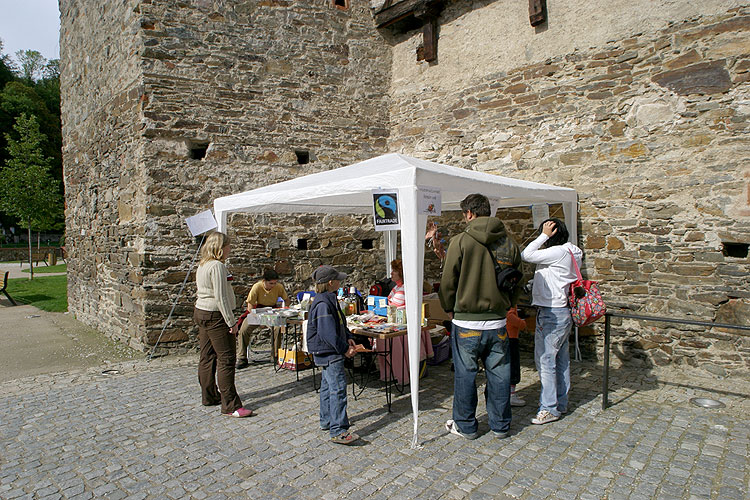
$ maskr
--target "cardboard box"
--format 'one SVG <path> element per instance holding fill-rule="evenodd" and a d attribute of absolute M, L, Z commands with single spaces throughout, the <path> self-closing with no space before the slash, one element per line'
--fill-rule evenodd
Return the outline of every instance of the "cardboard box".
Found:
<path fill-rule="evenodd" d="M 294 371 L 310 368 L 313 366 L 313 362 L 312 355 L 303 351 L 294 350 L 278 349 L 278 362 L 281 368 Z"/>
<path fill-rule="evenodd" d="M 429 320 L 438 320 L 442 321 L 451 319 L 449 315 L 441 307 L 439 299 L 435 298 L 423 298 L 423 304 L 426 304 L 425 312 L 426 316 Z"/>

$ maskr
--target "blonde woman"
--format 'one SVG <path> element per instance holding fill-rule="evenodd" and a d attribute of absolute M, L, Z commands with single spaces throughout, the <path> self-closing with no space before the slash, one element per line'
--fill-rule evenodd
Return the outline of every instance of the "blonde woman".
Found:
<path fill-rule="evenodd" d="M 234 293 L 228 281 L 228 272 L 224 262 L 230 252 L 230 240 L 225 234 L 218 232 L 211 232 L 207 237 L 201 249 L 201 259 L 196 273 L 197 297 L 194 313 L 194 320 L 199 330 L 198 336 L 200 352 L 198 376 L 202 392 L 202 404 L 206 406 L 221 405 L 221 414 L 241 418 L 252 416 L 252 411 L 243 406 L 234 384 L 235 371 L 237 326 L 233 311 L 236 305 Z"/>

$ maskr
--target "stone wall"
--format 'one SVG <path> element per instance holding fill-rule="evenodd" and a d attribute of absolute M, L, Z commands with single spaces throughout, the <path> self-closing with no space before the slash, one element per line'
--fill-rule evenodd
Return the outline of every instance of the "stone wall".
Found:
<path fill-rule="evenodd" d="M 416 62 L 416 49 L 423 39 L 420 31 L 403 37 L 394 48 L 390 150 L 492 173 L 576 188 L 580 198 L 580 243 L 586 251 L 585 274 L 599 281 L 609 302 L 643 314 L 746 324 L 750 317 L 739 312 L 748 308 L 750 274 L 749 258 L 729 256 L 724 243 L 739 243 L 740 255 L 750 241 L 750 217 L 748 116 L 750 112 L 750 36 L 750 9 L 745 2 L 608 2 L 608 8 L 593 9 L 590 2 L 548 2 L 549 23 L 537 29 L 528 26 L 527 1 L 452 2 L 441 16 L 437 63 Z M 739 333 L 617 320 L 615 352 L 626 361 L 635 356 L 643 362 L 705 364 L 720 375 L 727 369 L 750 372 L 750 338 Z"/>
<path fill-rule="evenodd" d="M 137 0 L 110 3 L 61 0 L 61 79 L 64 177 L 66 189 L 66 247 L 68 254 L 68 308 L 80 320 L 125 343 L 132 343 L 144 326 L 143 306 L 138 304 L 140 291 L 137 280 L 140 270 L 132 265 L 129 251 L 144 225 L 145 206 L 136 209 L 131 224 L 123 224 L 120 218 L 120 204 L 125 192 L 138 185 L 142 167 L 142 110 L 144 95 L 139 53 Z"/>
<path fill-rule="evenodd" d="M 580 193 L 580 243 L 586 251 L 585 274 L 601 282 L 609 304 L 642 313 L 748 324 L 750 208 L 747 120 L 750 109 L 749 3 L 737 0 L 671 1 L 635 0 L 547 2 L 548 21 L 535 29 L 528 24 L 528 0 L 450 0 L 440 16 L 437 61 L 416 61 L 423 34 L 374 28 L 371 9 L 382 1 L 352 0 L 345 10 L 326 0 L 130 0 L 114 3 L 61 0 L 63 113 L 71 311 L 86 323 L 142 349 L 154 344 L 187 271 L 196 245 L 184 226 L 184 218 L 211 207 L 214 198 L 364 159 L 389 151 L 513 177 L 573 187 Z M 382 246 L 367 217 L 233 215 L 228 224 L 236 245 L 228 262 L 240 298 L 267 266 L 278 269 L 290 290 L 308 288 L 311 269 L 329 261 L 349 272 L 357 286 L 365 289 L 383 268 Z M 618 321 L 614 331 L 616 356 L 631 363 L 698 363 L 719 374 L 750 371 L 750 341 L 736 332 Z M 161 345 L 175 349 L 195 345 L 190 316 L 194 291 L 191 278 Z M 530 211 L 523 208 L 501 213 L 520 244 L 532 237 Z M 450 236 L 462 226 L 453 214 L 438 220 Z M 439 279 L 440 263 L 427 253 L 426 277 Z M 590 337 L 591 351 L 601 348 L 601 338 Z"/>
<path fill-rule="evenodd" d="M 68 231 L 73 257 L 70 272 L 70 308 L 81 320 L 111 335 L 118 331 L 131 345 L 146 349 L 156 341 L 187 271 L 195 248 L 183 219 L 210 207 L 217 197 L 365 159 L 386 152 L 390 51 L 374 28 L 368 6 L 355 1 L 349 9 L 338 9 L 330 2 L 293 0 L 161 2 L 142 0 L 104 7 L 81 1 L 62 5 L 64 60 L 69 76 L 63 83 L 66 100 L 66 165 L 68 192 Z M 235 238 L 234 255 L 227 263 L 236 277 L 237 296 L 242 296 L 266 266 L 277 268 L 291 288 L 301 287 L 314 266 L 335 255 L 338 262 L 353 265 L 360 256 L 341 249 L 362 247 L 361 239 L 375 239 L 374 231 L 350 229 L 354 221 L 322 220 L 306 226 L 297 219 L 235 216 L 230 222 L 230 235 Z M 195 283 L 192 278 L 159 345 L 174 347 L 193 345 L 195 332 L 191 319 Z M 297 250 L 297 240 L 316 234 L 308 250 Z M 378 241 L 368 255 L 383 254 Z"/>

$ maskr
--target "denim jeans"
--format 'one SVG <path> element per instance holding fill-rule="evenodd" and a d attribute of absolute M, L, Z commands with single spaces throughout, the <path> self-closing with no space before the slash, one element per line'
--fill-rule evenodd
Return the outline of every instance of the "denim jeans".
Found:
<path fill-rule="evenodd" d="M 546 307 L 538 306 L 537 311 L 535 337 L 535 364 L 540 376 L 541 388 L 539 411 L 545 410 L 556 416 L 567 410 L 568 400 L 568 393 L 570 389 L 570 369 L 569 336 L 572 324 L 572 318 L 568 307 Z"/>
<path fill-rule="evenodd" d="M 322 373 L 320 391 L 320 425 L 321 429 L 329 428 L 330 436 L 333 437 L 340 435 L 350 427 L 347 415 L 347 386 L 343 356 L 342 358 L 331 362 L 326 366 L 322 366 Z"/>
<path fill-rule="evenodd" d="M 485 397 L 490 429 L 496 432 L 506 432 L 510 429 L 511 418 L 510 395 L 510 361 L 508 351 L 508 336 L 505 328 L 488 330 L 472 330 L 453 325 L 451 338 L 455 371 L 454 380 L 453 418 L 460 432 L 470 437 L 476 437 L 478 425 L 476 417 L 477 396 L 476 379 L 479 358 L 484 362 L 487 382 L 485 392 Z"/>

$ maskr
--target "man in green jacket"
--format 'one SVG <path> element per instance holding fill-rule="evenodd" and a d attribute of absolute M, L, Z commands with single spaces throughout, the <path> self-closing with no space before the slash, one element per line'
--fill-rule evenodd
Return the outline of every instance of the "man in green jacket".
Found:
<path fill-rule="evenodd" d="M 489 249 L 501 246 L 507 249 L 507 258 L 513 268 L 520 269 L 521 263 L 520 251 L 500 220 L 490 216 L 490 201 L 482 194 L 470 194 L 460 204 L 467 226 L 466 230 L 451 239 L 447 252 L 439 293 L 441 307 L 453 317 L 451 338 L 455 371 L 454 384 L 453 418 L 445 423 L 449 432 L 470 439 L 478 438 L 476 377 L 480 358 L 485 366 L 487 381 L 485 395 L 490 428 L 497 438 L 508 437 L 511 421 L 510 394 L 510 363 L 506 325 L 506 316 L 509 308 L 515 305 L 521 289 L 517 287 L 511 292 L 499 290 L 496 279 L 495 258 Z"/>

